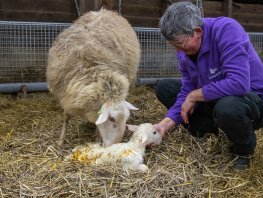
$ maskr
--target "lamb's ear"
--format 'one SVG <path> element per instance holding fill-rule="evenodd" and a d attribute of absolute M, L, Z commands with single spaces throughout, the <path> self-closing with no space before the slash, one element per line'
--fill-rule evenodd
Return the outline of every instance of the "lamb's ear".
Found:
<path fill-rule="evenodd" d="M 137 108 L 130 103 L 126 101 L 125 102 L 125 103 L 128 108 L 128 109 L 133 110 L 138 110 L 138 108 Z"/>
<path fill-rule="evenodd" d="M 129 131 L 135 132 L 137 130 L 138 126 L 139 125 L 130 125 L 126 124 L 127 127 Z"/>
<path fill-rule="evenodd" d="M 110 107 L 108 105 L 104 104 L 101 108 L 99 112 L 98 111 L 99 115 L 95 123 L 97 125 L 104 123 L 108 118 L 109 116 Z"/>

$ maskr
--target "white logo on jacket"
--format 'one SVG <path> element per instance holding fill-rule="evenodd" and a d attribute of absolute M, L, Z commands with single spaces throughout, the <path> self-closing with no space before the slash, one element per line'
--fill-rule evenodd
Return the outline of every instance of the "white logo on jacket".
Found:
<path fill-rule="evenodd" d="M 208 79 L 210 80 L 215 78 L 221 74 L 221 71 L 218 71 L 218 68 L 212 68 L 210 69 L 209 70 Z"/>
<path fill-rule="evenodd" d="M 217 70 L 217 68 L 215 68 L 211 69 L 213 68 L 209 69 L 210 73 L 210 75 L 216 74 L 215 73 Z"/>

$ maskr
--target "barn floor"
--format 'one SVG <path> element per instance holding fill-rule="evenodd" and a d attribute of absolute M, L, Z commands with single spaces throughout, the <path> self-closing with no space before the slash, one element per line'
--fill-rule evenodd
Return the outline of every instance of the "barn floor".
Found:
<path fill-rule="evenodd" d="M 87 124 L 78 118 L 73 118 L 70 123 L 65 145 L 61 148 L 56 145 L 62 127 L 63 113 L 55 98 L 50 93 L 45 92 L 41 93 L 30 93 L 26 99 L 19 99 L 11 95 L 0 95 L 0 197 L 106 197 L 206 197 L 263 197 L 263 131 L 257 131 L 258 143 L 252 164 L 250 169 L 242 172 L 232 171 L 227 139 L 221 133 L 219 137 L 211 136 L 201 139 L 193 138 L 183 128 L 176 128 L 167 135 L 160 146 L 147 149 L 145 160 L 150 170 L 147 174 L 143 174 L 130 171 L 125 171 L 120 167 L 93 167 L 75 162 L 63 161 L 64 156 L 68 154 L 74 146 L 94 140 L 93 133 L 95 129 L 92 124 Z M 137 124 L 148 122 L 156 123 L 162 118 L 166 110 L 156 99 L 152 87 L 137 87 L 132 89 L 127 100 L 139 108 L 139 111 L 133 111 L 128 123 Z M 125 141 L 129 138 L 130 132 L 125 135 Z"/>

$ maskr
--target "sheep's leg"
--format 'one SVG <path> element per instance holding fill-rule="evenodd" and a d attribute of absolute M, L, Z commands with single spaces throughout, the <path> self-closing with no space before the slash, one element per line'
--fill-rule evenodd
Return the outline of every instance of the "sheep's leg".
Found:
<path fill-rule="evenodd" d="M 65 113 L 64 114 L 64 121 L 62 130 L 59 141 L 58 140 L 58 145 L 61 146 L 63 145 L 66 135 L 67 131 L 67 127 L 69 120 L 71 116 L 69 114 Z"/>

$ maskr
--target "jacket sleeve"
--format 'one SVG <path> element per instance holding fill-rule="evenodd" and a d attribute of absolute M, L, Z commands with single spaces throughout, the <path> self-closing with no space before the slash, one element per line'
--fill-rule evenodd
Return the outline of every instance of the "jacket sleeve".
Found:
<path fill-rule="evenodd" d="M 181 77 L 182 85 L 181 89 L 178 95 L 177 94 L 177 99 L 175 103 L 168 111 L 166 115 L 166 117 L 168 117 L 172 119 L 177 125 L 182 123 L 183 121 L 182 117 L 181 116 L 181 107 L 187 96 L 191 91 L 195 89 L 195 87 L 188 74 L 188 72 L 185 65 L 185 62 L 179 61 L 179 69 L 181 73 Z"/>
<path fill-rule="evenodd" d="M 206 101 L 215 100 L 225 96 L 232 95 L 240 96 L 245 95 L 249 92 L 250 88 L 250 68 L 248 55 L 247 50 L 249 43 L 248 36 L 242 27 L 235 20 L 230 20 L 224 24 L 220 24 L 223 26 L 217 28 L 216 32 L 215 41 L 217 43 L 220 56 L 221 70 L 223 77 L 224 78 L 218 81 L 212 82 L 202 87 L 203 95 Z"/>

